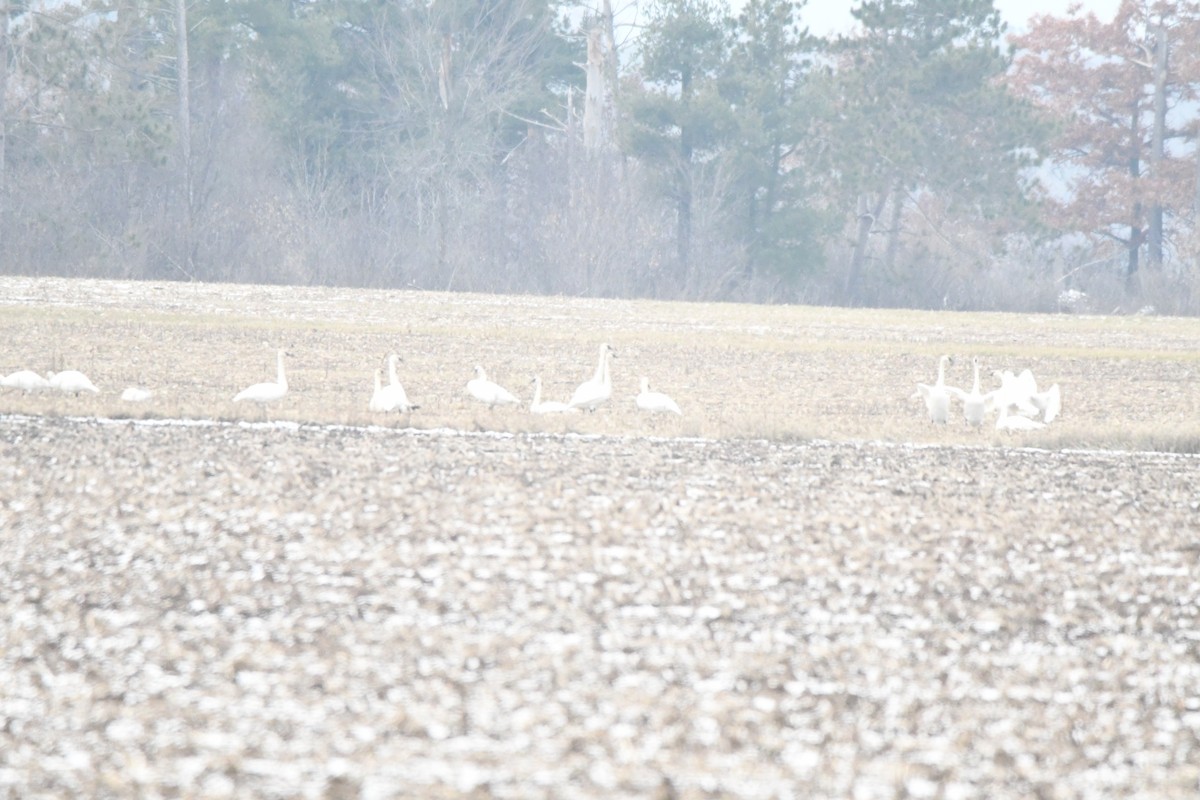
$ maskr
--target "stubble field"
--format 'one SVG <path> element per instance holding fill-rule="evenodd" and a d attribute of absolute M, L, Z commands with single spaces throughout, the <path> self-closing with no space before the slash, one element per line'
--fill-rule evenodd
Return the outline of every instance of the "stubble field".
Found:
<path fill-rule="evenodd" d="M 1200 787 L 1200 460 L 1199 325 L 1196 320 L 940 314 L 0 278 L 0 370 L 81 368 L 102 388 L 99 397 L 0 396 L 0 796 L 277 797 L 1194 797 Z M 949 379 L 968 385 L 971 354 L 991 368 L 1024 368 L 1063 387 L 1064 416 L 1046 431 L 1015 437 L 928 425 L 910 395 L 944 351 L 960 357 Z M 553 419 L 471 406 L 462 389 L 477 362 L 527 400 L 533 373 L 558 400 L 590 374 L 600 341 L 615 345 L 613 402 L 595 414 Z M 392 349 L 418 413 L 393 419 L 366 413 L 372 371 Z M 229 403 L 238 388 L 271 377 L 275 347 L 287 347 L 291 395 L 269 417 Z M 642 373 L 681 403 L 683 419 L 642 418 L 631 403 Z M 149 405 L 121 404 L 120 390 L 139 383 L 157 392 Z"/>

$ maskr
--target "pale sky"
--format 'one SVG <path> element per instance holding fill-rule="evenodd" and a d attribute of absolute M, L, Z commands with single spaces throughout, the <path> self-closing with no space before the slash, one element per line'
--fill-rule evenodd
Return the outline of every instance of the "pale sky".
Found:
<path fill-rule="evenodd" d="M 1066 16 L 1067 7 L 1077 2 L 1085 13 L 1090 11 L 1103 21 L 1111 21 L 1120 0 L 995 0 L 995 5 L 1012 32 L 1023 30 L 1029 17 L 1035 14 L 1044 14 L 1054 16 Z M 856 4 L 842 0 L 809 0 L 801 15 L 803 21 L 814 35 L 824 35 L 848 31 L 853 20 L 848 10 Z"/>

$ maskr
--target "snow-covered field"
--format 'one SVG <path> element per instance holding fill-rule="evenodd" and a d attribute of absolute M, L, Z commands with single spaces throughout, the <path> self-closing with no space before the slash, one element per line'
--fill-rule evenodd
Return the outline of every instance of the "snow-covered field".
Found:
<path fill-rule="evenodd" d="M 1046 447 L 1036 438 L 931 430 L 907 396 L 943 348 L 1026 362 L 1063 383 L 1070 440 L 1118 423 L 1132 442 L 1158 423 L 1178 442 L 1196 429 L 1194 321 L 981 317 L 278 289 L 0 280 L 0 325 L 9 343 L 0 369 L 83 366 L 103 389 L 97 398 L 0 397 L 0 796 L 275 797 L 1196 797 L 1200 783 L 1200 458 L 1191 455 Z M 645 369 L 685 407 L 683 421 L 642 419 L 628 399 L 569 423 L 473 409 L 460 394 L 474 361 L 487 359 L 501 375 L 541 370 L 562 393 L 587 375 L 597 338 L 614 341 L 619 391 Z M 405 375 L 422 412 L 372 426 L 364 392 L 383 352 L 406 346 Z M 267 423 L 227 401 L 246 382 L 270 377 L 272 349 L 282 337 L 296 364 L 294 395 Z M 130 410 L 116 396 L 135 381 L 156 388 L 156 400 Z"/>

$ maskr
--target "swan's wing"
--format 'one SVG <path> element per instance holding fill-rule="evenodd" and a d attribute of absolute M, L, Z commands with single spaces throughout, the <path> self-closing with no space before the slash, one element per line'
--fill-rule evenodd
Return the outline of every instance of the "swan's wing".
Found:
<path fill-rule="evenodd" d="M 956 387 L 950 386 L 944 386 L 945 391 L 956 397 L 961 401 L 966 401 L 971 393 Z"/>
<path fill-rule="evenodd" d="M 912 399 L 919 399 L 917 398 L 928 400 L 933 387 L 922 383 L 918 383 L 917 386 L 918 391 L 912 396 Z"/>
<path fill-rule="evenodd" d="M 1061 410 L 1061 394 L 1058 384 L 1053 384 L 1047 391 L 1037 396 L 1039 406 L 1042 410 L 1043 418 L 1045 423 L 1050 423 L 1057 417 Z"/>
<path fill-rule="evenodd" d="M 1041 413 L 1040 409 L 1033 401 L 1032 397 L 1013 397 L 1011 403 L 1017 414 L 1023 417 L 1034 417 Z"/>
<path fill-rule="evenodd" d="M 1037 386 L 1036 381 L 1030 369 L 1024 369 L 1016 378 L 1016 385 L 1020 391 L 1029 396 L 1037 395 Z"/>

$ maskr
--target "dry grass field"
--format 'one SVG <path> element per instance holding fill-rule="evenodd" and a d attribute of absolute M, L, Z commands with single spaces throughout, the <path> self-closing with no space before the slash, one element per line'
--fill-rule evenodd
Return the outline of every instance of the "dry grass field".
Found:
<path fill-rule="evenodd" d="M 1192 798 L 1200 791 L 1200 448 L 1200 321 L 1179 319 L 945 314 L 309 289 L 0 278 L 0 370 L 80 368 L 102 389 L 97 397 L 0 396 L 0 797 L 467 797 Z M 991 368 L 1028 368 L 1063 389 L 1064 416 L 1045 431 L 1015 436 L 928 425 L 911 393 L 945 351 L 960 357 L 949 380 L 966 386 L 971 354 Z M 477 362 L 527 400 L 533 373 L 558 400 L 589 375 L 601 340 L 615 345 L 613 403 L 594 414 L 550 419 L 472 406 L 462 390 Z M 366 412 L 372 372 L 391 349 L 404 356 L 398 372 L 420 411 L 384 419 Z M 269 416 L 229 402 L 243 385 L 272 378 L 275 347 L 287 347 L 291 393 Z M 682 420 L 640 417 L 631 401 L 643 373 L 684 407 Z M 139 383 L 156 391 L 149 404 L 122 404 L 121 389 Z"/>

